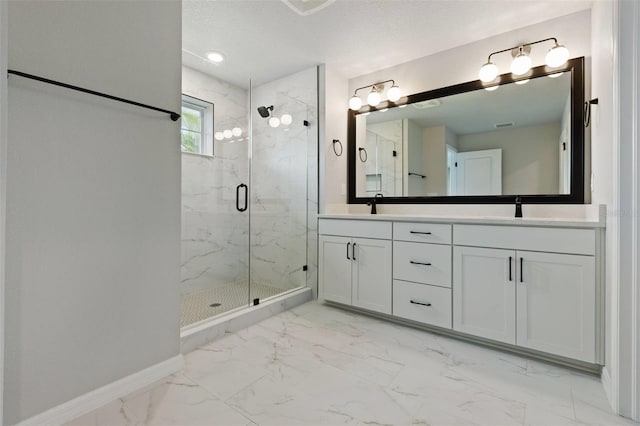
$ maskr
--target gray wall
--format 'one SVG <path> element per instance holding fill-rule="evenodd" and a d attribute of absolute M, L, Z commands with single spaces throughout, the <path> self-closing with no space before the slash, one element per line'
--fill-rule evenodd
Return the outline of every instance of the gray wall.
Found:
<path fill-rule="evenodd" d="M 5 424 L 13 424 L 128 375 L 179 354 L 180 167 L 179 122 L 171 122 L 168 116 L 11 76 L 9 82 L 7 220 Z M 178 111 L 180 106 L 181 2 L 20 2 L 9 3 L 9 67 Z"/>
<path fill-rule="evenodd" d="M 7 79 L 0 79 L 0 218 L 6 218 L 6 167 L 7 127 Z M 2 366 L 4 366 L 4 334 L 5 300 L 4 296 L 5 282 L 5 220 L 0 220 L 0 421 L 3 417 L 3 394 L 4 372 Z M 7 67 L 8 35 L 8 6 L 7 2 L 0 2 L 0 75 L 5 75 Z"/>
<path fill-rule="evenodd" d="M 560 134 L 560 122 L 522 128 L 504 129 L 488 132 L 458 136 L 458 152 L 464 152 L 489 149 L 502 149 L 502 186 L 503 194 L 508 195 L 535 194 L 558 194 L 558 182 L 559 161 L 558 142 Z"/>

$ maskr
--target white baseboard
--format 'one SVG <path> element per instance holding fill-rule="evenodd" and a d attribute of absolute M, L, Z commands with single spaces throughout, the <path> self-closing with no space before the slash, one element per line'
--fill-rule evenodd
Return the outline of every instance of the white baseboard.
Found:
<path fill-rule="evenodd" d="M 601 377 L 601 382 L 610 405 L 611 405 L 613 411 L 617 413 L 617 407 L 615 406 L 615 402 L 613 398 L 614 393 L 613 393 L 611 377 L 609 370 L 606 366 L 602 368 Z"/>
<path fill-rule="evenodd" d="M 21 422 L 16 426 L 47 425 L 61 425 L 133 392 L 181 370 L 185 364 L 182 354 L 174 357 L 92 391 Z"/>

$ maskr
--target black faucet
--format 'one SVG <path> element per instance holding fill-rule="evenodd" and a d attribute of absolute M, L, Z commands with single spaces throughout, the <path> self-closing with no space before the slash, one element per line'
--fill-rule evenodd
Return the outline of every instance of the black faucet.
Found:
<path fill-rule="evenodd" d="M 522 212 L 522 199 L 520 196 L 516 196 L 515 201 L 515 208 L 516 206 L 515 213 L 515 217 L 517 218 L 521 218 L 523 217 Z"/>
<path fill-rule="evenodd" d="M 378 193 L 371 199 L 371 201 L 366 204 L 371 206 L 371 214 L 377 214 L 376 199 L 378 198 L 382 198 L 384 194 Z"/>

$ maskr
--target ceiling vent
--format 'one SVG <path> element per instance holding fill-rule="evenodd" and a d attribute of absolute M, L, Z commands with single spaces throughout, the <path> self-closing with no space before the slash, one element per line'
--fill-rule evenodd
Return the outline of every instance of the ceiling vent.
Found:
<path fill-rule="evenodd" d="M 441 105 L 441 101 L 438 99 L 430 99 L 432 100 L 428 100 L 411 104 L 414 108 L 419 109 L 425 109 L 430 108 L 437 107 Z"/>
<path fill-rule="evenodd" d="M 282 0 L 287 6 L 297 13 L 302 16 L 307 16 L 312 14 L 326 7 L 335 2 L 335 0 Z"/>
<path fill-rule="evenodd" d="M 514 126 L 514 122 L 508 122 L 504 123 L 500 123 L 494 124 L 494 128 L 498 129 L 512 127 Z"/>

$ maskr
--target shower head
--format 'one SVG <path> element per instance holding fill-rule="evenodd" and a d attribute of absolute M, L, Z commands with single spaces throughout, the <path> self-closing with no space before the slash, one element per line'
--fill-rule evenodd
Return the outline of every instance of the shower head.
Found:
<path fill-rule="evenodd" d="M 262 106 L 258 107 L 257 110 L 261 117 L 266 118 L 270 116 L 270 112 L 274 109 L 273 105 L 268 107 Z"/>

